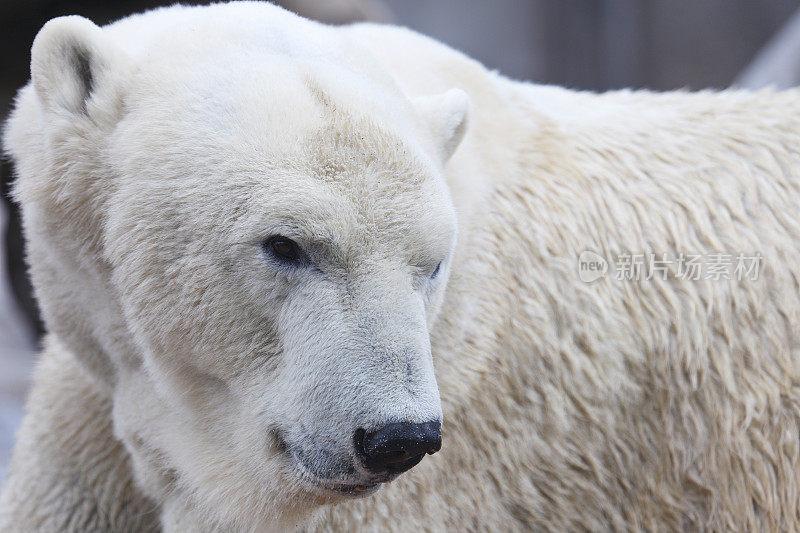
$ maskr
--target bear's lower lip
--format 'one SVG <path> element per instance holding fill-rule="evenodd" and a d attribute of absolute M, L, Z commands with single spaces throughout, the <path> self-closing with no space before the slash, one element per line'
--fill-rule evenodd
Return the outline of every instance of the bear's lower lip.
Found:
<path fill-rule="evenodd" d="M 374 484 L 336 485 L 328 485 L 323 487 L 327 489 L 338 493 L 356 497 L 365 496 L 375 493 L 380 487 L 381 483 L 372 483 Z"/>
<path fill-rule="evenodd" d="M 382 484 L 387 483 L 395 479 L 398 475 L 392 475 L 365 483 L 337 483 L 319 479 L 312 479 L 306 478 L 307 481 L 324 491 L 355 498 L 368 496 L 377 492 L 380 488 Z"/>

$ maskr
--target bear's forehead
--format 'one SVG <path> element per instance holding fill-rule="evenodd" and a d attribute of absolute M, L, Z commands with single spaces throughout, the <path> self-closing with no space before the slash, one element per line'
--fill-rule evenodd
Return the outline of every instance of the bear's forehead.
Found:
<path fill-rule="evenodd" d="M 214 73 L 194 71 L 169 83 L 161 82 L 142 89 L 123 144 L 132 146 L 138 153 L 148 154 L 159 167 L 168 167 L 178 159 L 189 165 L 227 165 L 232 168 L 267 169 L 273 167 L 290 167 L 301 170 L 306 176 L 344 187 L 419 185 L 436 177 L 435 166 L 419 144 L 414 116 L 407 101 L 390 90 L 384 91 L 379 87 L 350 73 L 333 82 L 330 77 L 337 73 L 321 72 L 317 66 L 279 63 L 238 70 L 236 75 L 228 75 L 224 69 Z"/>
<path fill-rule="evenodd" d="M 353 99 L 350 85 L 359 84 L 359 79 L 333 86 L 328 75 L 291 65 L 255 67 L 249 74 L 226 77 L 225 72 L 185 75 L 180 83 L 155 85 L 137 102 L 116 146 L 130 156 L 115 158 L 130 163 L 126 174 L 142 179 L 143 173 L 153 176 L 151 182 L 160 189 L 166 177 L 188 177 L 180 196 L 190 203 L 210 198 L 230 198 L 225 204 L 243 202 L 244 211 L 271 212 L 273 203 L 282 203 L 299 218 L 334 220 L 324 213 L 334 203 L 343 220 L 369 221 L 358 226 L 380 232 L 393 228 L 406 231 L 417 223 L 446 226 L 452 217 L 449 199 L 438 169 L 419 145 L 408 106 L 392 94 L 386 95 L 365 83 L 359 90 L 365 96 Z"/>

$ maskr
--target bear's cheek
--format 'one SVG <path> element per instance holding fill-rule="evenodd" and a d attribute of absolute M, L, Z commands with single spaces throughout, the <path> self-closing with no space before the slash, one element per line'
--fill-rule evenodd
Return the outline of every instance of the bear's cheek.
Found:
<path fill-rule="evenodd" d="M 194 372 L 227 382 L 234 382 L 239 375 L 270 360 L 278 352 L 278 337 L 268 305 L 257 305 L 247 285 L 232 272 L 225 268 L 226 261 L 207 257 L 205 261 L 172 260 L 172 264 L 151 265 L 144 261 L 130 261 L 114 273 L 117 285 L 122 287 L 121 294 L 122 305 L 131 331 L 138 345 L 142 347 L 142 357 L 150 358 L 165 370 L 181 373 L 187 368 Z M 151 257 L 159 255 L 158 251 L 141 255 Z"/>

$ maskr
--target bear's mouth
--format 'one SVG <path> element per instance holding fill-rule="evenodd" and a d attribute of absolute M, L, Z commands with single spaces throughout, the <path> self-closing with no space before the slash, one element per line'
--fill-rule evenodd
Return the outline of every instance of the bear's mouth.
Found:
<path fill-rule="evenodd" d="M 324 492 L 356 498 L 369 496 L 377 492 L 382 484 L 391 481 L 398 476 L 395 475 L 391 476 L 387 478 L 383 478 L 360 483 L 348 483 L 337 480 L 324 479 L 312 473 L 311 471 L 296 454 L 290 453 L 291 459 L 300 478 L 316 489 Z"/>
<path fill-rule="evenodd" d="M 370 479 L 365 482 L 353 483 L 344 482 L 340 480 L 326 479 L 319 477 L 304 462 L 301 456 L 283 437 L 282 432 L 276 431 L 274 435 L 281 450 L 292 465 L 293 469 L 302 480 L 316 489 L 324 492 L 356 498 L 369 496 L 377 492 L 382 484 L 393 480 L 399 475 L 395 474 Z"/>

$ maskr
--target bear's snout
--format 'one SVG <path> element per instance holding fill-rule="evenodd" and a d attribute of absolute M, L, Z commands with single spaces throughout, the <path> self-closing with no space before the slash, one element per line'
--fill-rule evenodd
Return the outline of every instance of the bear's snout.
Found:
<path fill-rule="evenodd" d="M 425 454 L 433 454 L 441 448 L 441 424 L 438 420 L 422 423 L 405 422 L 391 423 L 375 431 L 367 433 L 361 428 L 356 431 L 355 440 L 356 447 L 366 467 L 376 473 L 398 474 L 408 470 L 420 462 Z"/>

